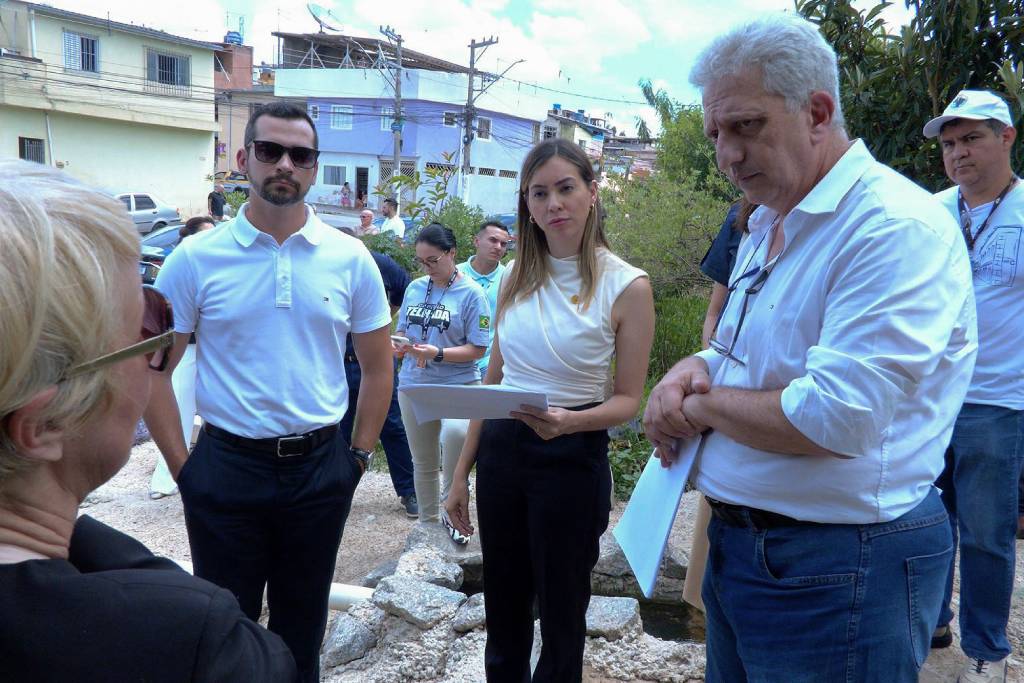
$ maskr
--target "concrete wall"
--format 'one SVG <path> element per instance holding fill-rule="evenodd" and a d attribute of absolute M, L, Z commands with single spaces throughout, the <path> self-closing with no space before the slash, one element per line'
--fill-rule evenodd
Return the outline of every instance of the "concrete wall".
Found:
<path fill-rule="evenodd" d="M 206 212 L 206 197 L 212 186 L 207 178 L 211 168 L 214 136 L 210 132 L 131 124 L 56 112 L 49 113 L 52 146 L 47 153 L 48 161 L 62 167 L 71 175 L 89 184 L 114 191 L 142 191 L 152 193 L 170 205 L 181 209 L 183 218 Z M 18 136 L 47 138 L 43 111 L 4 107 L 0 109 L 0 156 L 17 156 Z"/>

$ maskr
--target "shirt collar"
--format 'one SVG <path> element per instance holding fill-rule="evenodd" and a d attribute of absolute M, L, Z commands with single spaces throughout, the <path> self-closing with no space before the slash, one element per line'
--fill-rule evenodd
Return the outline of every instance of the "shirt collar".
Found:
<path fill-rule="evenodd" d="M 265 234 L 250 223 L 247 218 L 246 211 L 248 206 L 248 202 L 240 207 L 235 218 L 232 220 L 230 228 L 235 239 L 242 247 L 249 247 L 258 239 L 261 234 Z M 322 221 L 306 206 L 306 222 L 297 233 L 313 246 L 319 245 L 322 240 L 324 227 Z"/>
<path fill-rule="evenodd" d="M 464 265 L 470 272 L 469 274 L 476 279 L 485 279 L 490 281 L 496 278 L 500 273 L 503 264 L 499 261 L 497 265 L 491 273 L 485 275 L 480 273 L 474 269 L 472 263 L 476 256 L 475 254 L 468 258 Z"/>
<path fill-rule="evenodd" d="M 874 159 L 861 139 L 857 139 L 853 143 L 828 172 L 792 210 L 789 214 L 819 215 L 833 213 L 837 210 L 841 201 L 872 164 Z M 753 213 L 747 223 L 752 237 L 759 238 L 772 225 L 778 214 L 772 209 L 762 206 Z M 806 221 L 786 221 L 785 226 L 788 240 Z"/>

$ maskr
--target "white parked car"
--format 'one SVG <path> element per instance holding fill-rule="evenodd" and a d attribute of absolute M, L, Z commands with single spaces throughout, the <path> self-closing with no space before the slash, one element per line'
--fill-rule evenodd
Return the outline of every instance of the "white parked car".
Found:
<path fill-rule="evenodd" d="M 137 229 L 142 234 L 146 234 L 154 230 L 170 225 L 182 224 L 182 220 L 178 210 L 162 201 L 153 194 L 144 192 L 124 192 L 113 195 L 123 202 Z"/>

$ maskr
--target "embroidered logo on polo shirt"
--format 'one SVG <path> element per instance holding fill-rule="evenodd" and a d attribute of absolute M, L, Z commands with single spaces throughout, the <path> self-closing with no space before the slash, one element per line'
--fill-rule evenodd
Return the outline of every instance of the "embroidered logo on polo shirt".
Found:
<path fill-rule="evenodd" d="M 324 302 L 329 302 L 329 300 L 330 300 L 328 296 L 324 296 L 323 299 Z"/>
<path fill-rule="evenodd" d="M 479 329 L 484 330 L 490 329 L 490 317 L 485 315 L 479 315 L 479 321 L 478 325 Z"/>

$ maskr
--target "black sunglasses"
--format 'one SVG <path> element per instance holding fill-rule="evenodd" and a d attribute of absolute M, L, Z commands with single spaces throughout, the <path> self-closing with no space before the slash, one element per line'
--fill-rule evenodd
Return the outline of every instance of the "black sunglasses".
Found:
<path fill-rule="evenodd" d="M 277 163 L 286 151 L 295 167 L 307 169 L 312 168 L 317 162 L 319 150 L 307 147 L 287 147 L 271 141 L 256 140 L 252 142 L 254 153 L 258 161 L 270 164 Z"/>
<path fill-rule="evenodd" d="M 142 341 L 71 368 L 63 376 L 61 381 L 83 374 L 95 371 L 131 357 L 144 354 L 149 362 L 149 367 L 158 372 L 165 371 L 169 360 L 169 349 L 173 344 L 174 337 L 173 322 L 173 312 L 171 304 L 161 292 L 151 285 L 143 285 L 144 305 L 145 303 L 141 332 Z"/>
<path fill-rule="evenodd" d="M 710 348 L 728 359 L 745 366 L 744 361 L 734 355 L 734 350 L 747 313 L 750 296 L 757 294 L 763 287 L 776 263 L 773 263 L 765 267 L 756 267 L 740 276 L 736 280 L 728 289 L 728 294 L 708 343 Z M 743 290 L 742 306 L 731 341 L 727 346 L 717 338 L 718 326 L 722 319 L 735 291 L 743 280 L 750 277 L 754 278 L 747 288 Z"/>

